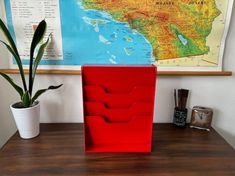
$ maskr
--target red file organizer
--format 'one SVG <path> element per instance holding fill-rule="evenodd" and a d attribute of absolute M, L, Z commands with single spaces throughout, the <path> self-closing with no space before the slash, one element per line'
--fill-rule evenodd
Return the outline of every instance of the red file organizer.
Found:
<path fill-rule="evenodd" d="M 84 123 L 85 145 L 85 152 L 151 152 L 152 136 L 152 126 L 154 107 L 155 86 L 156 78 L 156 66 L 102 66 L 86 65 L 82 67 L 83 102 L 84 108 Z"/>

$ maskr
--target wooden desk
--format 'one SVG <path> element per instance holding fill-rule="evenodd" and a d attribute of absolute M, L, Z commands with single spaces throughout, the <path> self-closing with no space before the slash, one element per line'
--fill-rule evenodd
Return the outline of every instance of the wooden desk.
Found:
<path fill-rule="evenodd" d="M 154 129 L 153 152 L 149 154 L 143 153 L 83 153 L 83 133 L 81 124 L 41 124 L 41 134 L 37 138 L 30 140 L 21 140 L 17 132 L 0 151 L 0 176 L 33 176 L 38 175 L 43 176 L 52 175 L 66 175 L 70 176 L 74 175 L 79 176 L 85 175 L 94 176 L 98 175 L 102 176 L 107 175 L 113 176 L 117 175 L 126 176 L 124 175 L 165 176 L 209 176 L 213 175 L 224 176 L 235 176 L 235 150 L 230 146 L 213 130 L 209 132 L 189 128 L 183 129 L 176 128 L 169 124 L 160 124 L 154 125 Z"/>

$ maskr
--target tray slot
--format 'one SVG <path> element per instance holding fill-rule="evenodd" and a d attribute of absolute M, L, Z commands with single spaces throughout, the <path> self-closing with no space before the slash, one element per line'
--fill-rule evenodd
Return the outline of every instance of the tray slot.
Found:
<path fill-rule="evenodd" d="M 103 87 L 99 86 L 84 86 L 84 97 L 86 101 L 90 101 L 99 102 L 103 103 L 109 107 L 117 108 L 120 107 L 128 107 L 135 102 L 152 102 L 154 101 L 154 97 L 155 91 L 154 87 L 150 86 L 148 87 L 144 86 L 140 87 L 135 87 L 130 91 L 132 92 L 124 93 L 113 93 L 105 91 L 105 90 Z"/>
<path fill-rule="evenodd" d="M 86 116 L 85 118 L 86 136 L 88 140 L 86 141 L 88 144 L 99 145 L 121 144 L 142 144 L 149 143 L 151 142 L 152 134 L 152 117 L 150 116 L 133 116 L 129 122 L 123 123 L 119 123 L 107 122 L 103 117 L 99 116 Z"/>
<path fill-rule="evenodd" d="M 90 65 L 86 65 L 82 67 L 83 86 L 84 85 L 99 85 L 104 87 L 111 91 L 118 92 L 122 91 L 124 92 L 129 91 L 132 87 L 137 86 L 155 86 L 156 76 L 156 67 L 151 65 L 147 65 L 125 66 L 106 66 L 104 65 L 100 66 Z"/>
<path fill-rule="evenodd" d="M 153 105 L 150 103 L 145 103 L 139 102 L 133 103 L 130 107 L 123 109 L 115 109 L 106 107 L 103 103 L 95 102 L 85 102 L 85 114 L 89 116 L 100 116 L 104 117 L 106 121 L 113 122 L 128 122 L 131 118 L 133 116 L 138 115 L 143 116 L 147 115 L 151 116 L 153 112 Z"/>

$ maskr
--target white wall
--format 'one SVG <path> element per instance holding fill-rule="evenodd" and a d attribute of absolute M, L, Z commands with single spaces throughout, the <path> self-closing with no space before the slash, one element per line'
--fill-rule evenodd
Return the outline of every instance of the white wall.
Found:
<path fill-rule="evenodd" d="M 194 77 L 184 77 L 180 76 L 166 77 L 159 77 L 157 83 L 157 92 L 154 122 L 172 122 L 173 106 L 173 97 L 172 93 L 174 88 L 186 88 L 190 89 L 190 95 L 188 105 L 189 113 L 193 106 L 198 105 L 210 107 L 214 109 L 213 126 L 235 149 L 235 74 L 230 77 L 213 77 L 209 76 L 203 77 L 198 76 Z M 41 103 L 41 122 L 82 122 L 81 88 L 81 80 L 79 75 L 69 75 L 65 76 L 59 75 L 39 75 L 36 80 L 35 89 L 40 88 L 44 88 L 51 84 L 56 84 L 63 83 L 64 85 L 61 89 L 49 92 L 44 95 L 40 98 Z M 0 146 L 16 131 L 8 106 L 16 99 L 14 90 L 1 78 L 0 79 L 0 126 Z M 224 64 L 224 70 L 227 70 L 235 72 L 235 20 L 235 13 L 233 13 L 232 23 L 231 24 L 226 46 Z M 7 58 L 8 57 L 4 49 L 0 47 L 0 60 Z M 17 75 L 13 77 L 19 78 Z"/>
<path fill-rule="evenodd" d="M 9 105 L 15 98 L 15 92 L 8 93 L 10 92 L 7 90 L 11 90 L 10 86 L 1 78 L 0 79 L 0 148 L 4 145 L 7 140 L 13 135 L 16 129 L 14 121 L 11 116 L 10 112 Z M 7 53 L 3 51 L 3 49 L 0 44 L 0 66 L 2 67 L 6 67 L 8 64 L 6 57 L 8 58 L 9 57 Z M 4 16 L 3 15 L 2 2 L 0 2 L 0 17 Z M 0 34 L 0 38 L 2 38 L 1 32 Z"/>
<path fill-rule="evenodd" d="M 6 83 L 1 77 L 0 80 L 0 149 L 8 139 L 13 135 L 16 130 L 15 123 L 11 115 L 10 109 L 9 106 L 11 103 L 17 99 L 17 94 L 12 90 L 11 86 Z"/>

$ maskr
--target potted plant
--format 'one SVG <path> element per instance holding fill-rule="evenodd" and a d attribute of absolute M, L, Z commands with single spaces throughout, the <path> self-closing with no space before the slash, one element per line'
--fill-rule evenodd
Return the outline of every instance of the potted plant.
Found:
<path fill-rule="evenodd" d="M 6 39 L 6 42 L 1 40 L 0 41 L 8 50 L 12 54 L 15 61 L 18 67 L 20 75 L 22 82 L 22 86 L 16 84 L 12 78 L 8 75 L 4 73 L 0 72 L 0 75 L 8 81 L 17 92 L 20 96 L 20 101 L 12 104 L 11 109 L 18 129 L 21 137 L 25 139 L 33 138 L 39 134 L 40 103 L 36 100 L 40 95 L 47 91 L 47 90 L 56 89 L 62 86 L 62 84 L 55 86 L 49 86 L 48 88 L 39 90 L 33 94 L 33 89 L 34 81 L 37 71 L 37 69 L 43 55 L 45 49 L 50 39 L 50 34 L 45 43 L 41 43 L 44 37 L 46 30 L 47 24 L 45 20 L 42 20 L 38 25 L 34 33 L 30 48 L 29 71 L 29 77 L 28 84 L 26 83 L 25 74 L 21 59 L 17 49 L 14 41 L 9 31 L 3 21 L 0 18 L 0 29 L 3 33 Z M 36 48 L 39 50 L 36 53 Z"/>

